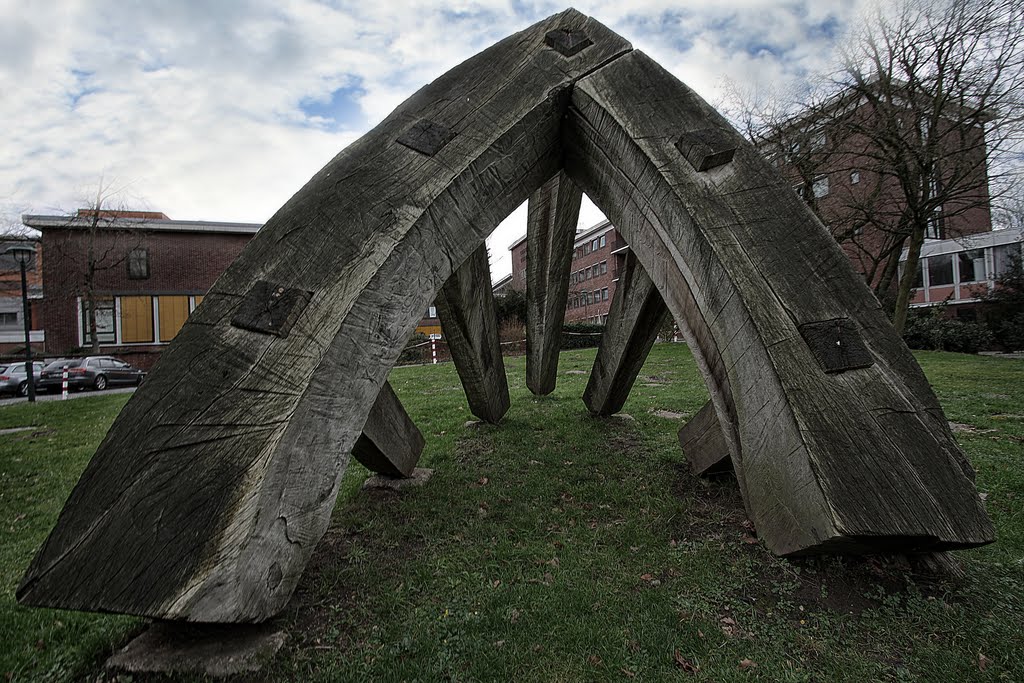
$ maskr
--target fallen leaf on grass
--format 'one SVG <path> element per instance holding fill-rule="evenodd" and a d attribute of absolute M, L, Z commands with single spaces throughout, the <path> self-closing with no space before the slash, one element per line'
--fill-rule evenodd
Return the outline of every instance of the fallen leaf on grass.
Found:
<path fill-rule="evenodd" d="M 641 580 L 646 581 L 650 581 L 654 578 L 652 574 L 648 573 L 646 573 L 640 576 Z"/>
<path fill-rule="evenodd" d="M 696 674 L 699 670 L 699 666 L 696 665 L 682 656 L 680 652 L 677 649 L 674 653 L 674 659 L 677 665 L 683 670 L 689 673 Z"/>
<path fill-rule="evenodd" d="M 755 536 L 745 535 L 741 537 L 742 542 L 746 544 L 757 544 L 758 540 Z"/>
<path fill-rule="evenodd" d="M 636 673 L 625 668 L 620 669 L 624 675 L 631 679 L 636 677 Z"/>
<path fill-rule="evenodd" d="M 746 658 L 739 661 L 739 669 L 745 670 L 757 667 L 757 664 L 751 660 Z"/>
<path fill-rule="evenodd" d="M 603 665 L 603 661 L 600 656 L 596 655 L 590 655 L 588 658 L 588 663 L 593 666 L 599 667 Z"/>
<path fill-rule="evenodd" d="M 978 664 L 980 671 L 984 672 L 992 661 L 983 654 L 979 652 L 978 659 Z"/>

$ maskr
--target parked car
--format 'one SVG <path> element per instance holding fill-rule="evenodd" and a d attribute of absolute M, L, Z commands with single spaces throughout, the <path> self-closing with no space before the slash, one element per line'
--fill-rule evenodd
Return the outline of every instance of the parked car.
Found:
<path fill-rule="evenodd" d="M 69 389 L 82 390 L 86 389 L 105 390 L 108 386 L 121 385 L 139 385 L 143 380 L 145 372 L 119 359 L 105 356 L 91 356 L 83 358 L 63 359 L 54 361 L 45 367 L 41 373 L 39 385 L 45 391 L 60 391 L 62 387 L 63 368 L 67 368 Z"/>
<path fill-rule="evenodd" d="M 27 396 L 28 392 L 26 368 L 25 362 L 16 362 L 0 366 L 0 393 L 9 393 L 21 396 Z M 41 362 L 33 362 L 33 375 L 38 389 L 40 376 L 46 364 Z"/>

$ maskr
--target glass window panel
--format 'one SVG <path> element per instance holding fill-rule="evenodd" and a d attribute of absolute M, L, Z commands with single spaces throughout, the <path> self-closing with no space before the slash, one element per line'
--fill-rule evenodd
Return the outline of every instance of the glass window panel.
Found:
<path fill-rule="evenodd" d="M 159 296 L 158 303 L 160 330 L 160 342 L 170 342 L 181 328 L 188 317 L 188 296 Z"/>
<path fill-rule="evenodd" d="M 122 343 L 150 343 L 154 342 L 152 300 L 151 296 L 128 296 L 120 298 L 121 306 L 121 319 Z"/>
<path fill-rule="evenodd" d="M 930 287 L 949 285 L 953 283 L 953 266 L 951 253 L 946 255 L 932 256 L 927 259 L 928 263 L 929 283 Z"/>

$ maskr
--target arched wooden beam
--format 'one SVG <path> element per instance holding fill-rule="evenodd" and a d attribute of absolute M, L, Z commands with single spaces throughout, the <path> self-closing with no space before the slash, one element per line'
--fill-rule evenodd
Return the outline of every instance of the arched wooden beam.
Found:
<path fill-rule="evenodd" d="M 460 263 L 482 244 L 487 233 L 561 168 L 561 128 L 572 82 L 631 49 L 628 43 L 592 20 L 570 9 L 504 40 L 422 88 L 376 128 L 340 153 L 267 222 L 209 293 L 111 427 L 17 591 L 19 600 L 28 604 L 214 622 L 261 621 L 284 608 L 313 549 L 327 527 L 345 464 L 374 400 L 423 311 Z"/>
<path fill-rule="evenodd" d="M 371 471 L 391 477 L 408 477 L 412 474 L 425 446 L 424 437 L 408 415 L 390 384 L 385 382 L 373 404 L 361 433 L 352 449 L 352 456 Z"/>
<path fill-rule="evenodd" d="M 460 267 L 444 285 L 436 299 L 436 305 L 448 347 L 467 396 L 470 411 L 480 419 L 496 425 L 508 410 L 510 403 L 507 381 L 501 349 L 486 245 L 481 245 Z"/>
<path fill-rule="evenodd" d="M 528 205 L 527 234 L 527 329 L 526 384 L 535 395 L 548 395 L 555 388 L 574 241 L 583 192 L 561 171 L 532 195 Z"/>
<path fill-rule="evenodd" d="M 641 52 L 633 52 L 580 81 L 574 89 L 566 130 L 566 170 L 623 234 L 678 321 L 686 321 L 687 336 L 709 388 L 733 461 L 749 515 L 763 540 L 777 554 L 828 550 L 943 549 L 976 546 L 993 540 L 993 530 L 975 490 L 967 464 L 920 369 L 835 241 L 791 190 L 786 181 L 703 100 Z"/>
<path fill-rule="evenodd" d="M 626 401 L 636 378 L 657 338 L 658 332 L 668 310 L 660 294 L 632 252 L 627 252 L 614 297 L 611 303 L 601 343 L 582 399 L 592 414 L 606 416 L 618 412 Z"/>

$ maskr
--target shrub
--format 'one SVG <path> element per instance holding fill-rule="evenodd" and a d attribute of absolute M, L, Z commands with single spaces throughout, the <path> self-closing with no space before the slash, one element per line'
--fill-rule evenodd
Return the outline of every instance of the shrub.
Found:
<path fill-rule="evenodd" d="M 424 361 L 424 347 L 420 347 L 416 348 L 417 345 L 429 341 L 429 336 L 416 332 L 410 338 L 407 343 L 398 360 L 398 364 L 420 363 Z"/>
<path fill-rule="evenodd" d="M 977 323 L 961 321 L 944 317 L 944 307 L 940 306 L 922 313 L 917 313 L 908 317 L 903 336 L 909 347 L 915 349 L 940 350 L 965 353 L 976 353 L 981 350 L 990 347 L 993 342 L 993 334 L 984 326 Z"/>
<path fill-rule="evenodd" d="M 561 349 L 563 350 L 568 349 L 599 347 L 604 329 L 603 325 L 580 323 L 565 323 L 562 328 Z"/>

